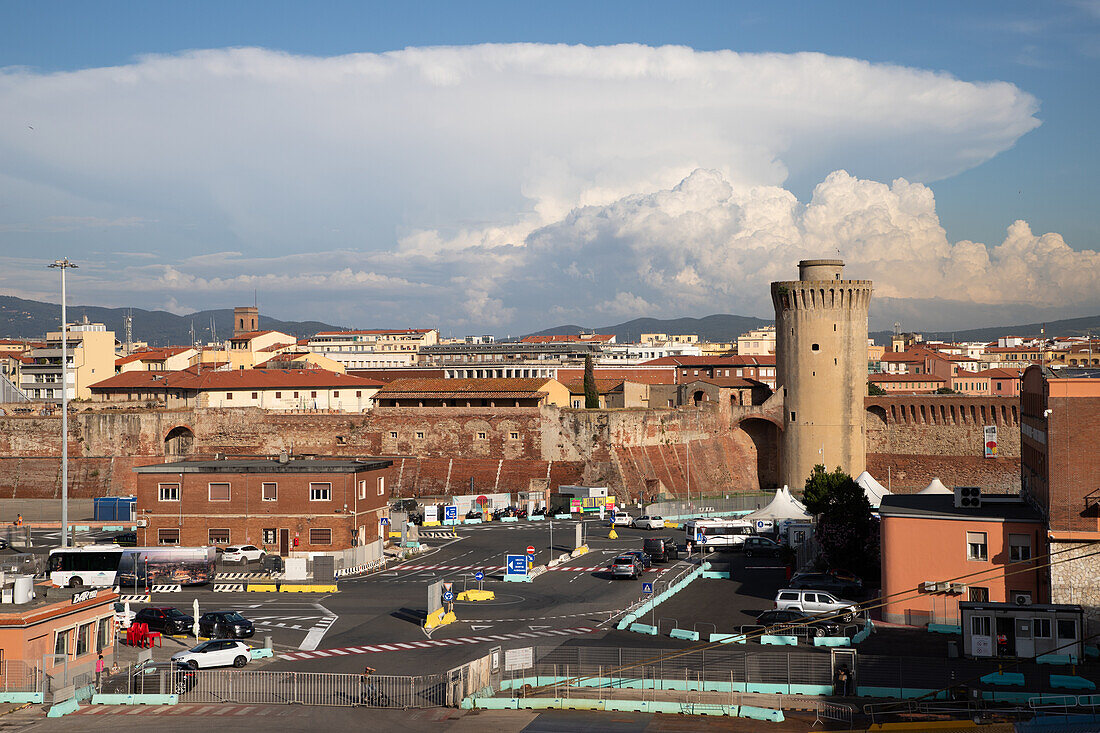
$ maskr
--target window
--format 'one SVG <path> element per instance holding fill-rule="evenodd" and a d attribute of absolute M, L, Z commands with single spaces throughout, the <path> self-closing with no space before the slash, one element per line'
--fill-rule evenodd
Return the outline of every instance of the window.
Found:
<path fill-rule="evenodd" d="M 233 393 L 231 392 L 227 392 L 226 395 L 226 400 L 232 400 L 233 398 Z"/>
<path fill-rule="evenodd" d="M 158 529 L 158 545 L 179 545 L 180 541 L 180 529 Z"/>
<path fill-rule="evenodd" d="M 55 647 L 54 654 L 63 655 L 68 655 L 68 638 L 69 630 L 56 632 L 55 641 Z"/>
<path fill-rule="evenodd" d="M 970 560 L 985 561 L 988 559 L 986 533 L 982 532 L 966 532 L 967 552 L 967 558 Z"/>
<path fill-rule="evenodd" d="M 257 400 L 258 398 L 258 393 L 256 392 L 252 392 L 251 395 L 251 399 L 253 400 Z"/>
<path fill-rule="evenodd" d="M 486 433 L 484 432 L 478 432 L 476 437 L 480 440 L 485 440 L 486 438 Z"/>
<path fill-rule="evenodd" d="M 968 600 L 971 602 L 988 602 L 989 599 L 988 588 L 984 587 L 975 587 L 971 586 L 968 591 Z"/>
<path fill-rule="evenodd" d="M 208 486 L 208 493 L 209 501 L 230 501 L 230 483 L 210 483 Z"/>
<path fill-rule="evenodd" d="M 264 528 L 262 531 L 262 542 L 266 545 L 274 545 L 277 541 L 277 528 Z"/>
<path fill-rule="evenodd" d="M 209 544 L 214 545 L 228 545 L 230 541 L 230 531 L 228 528 L 220 529 L 212 529 L 214 528 L 208 530 Z"/>
<path fill-rule="evenodd" d="M 793 410 L 790 413 L 790 419 L 793 423 L 796 419 L 796 414 Z"/>
<path fill-rule="evenodd" d="M 179 501 L 180 484 L 176 483 L 171 484 L 158 484 L 159 501 Z"/>
<path fill-rule="evenodd" d="M 1021 561 L 1031 559 L 1031 539 L 1029 535 L 1023 534 L 1009 534 L 1010 556 L 1010 561 Z"/>
<path fill-rule="evenodd" d="M 361 479 L 358 483 L 358 498 L 362 500 L 366 498 L 366 481 Z"/>
<path fill-rule="evenodd" d="M 261 487 L 262 501 L 277 501 L 278 495 L 277 483 L 273 482 L 263 482 Z"/>
<path fill-rule="evenodd" d="M 379 476 L 377 480 L 377 494 L 380 496 L 384 495 L 385 489 L 385 480 L 383 476 Z"/>
<path fill-rule="evenodd" d="M 519 433 L 517 432 L 510 432 L 508 437 L 512 440 L 518 440 L 519 438 Z"/>
<path fill-rule="evenodd" d="M 309 487 L 310 491 L 310 501 L 327 501 L 331 500 L 331 483 L 310 483 Z"/>
<path fill-rule="evenodd" d="M 92 639 L 93 633 L 94 622 L 81 625 L 77 630 L 76 647 L 75 656 L 78 657 L 88 653 L 90 643 Z"/>
<path fill-rule="evenodd" d="M 1051 625 L 1051 620 L 1047 618 L 1032 618 L 1035 639 L 1036 638 L 1043 638 L 1050 639 L 1052 630 Z"/>
<path fill-rule="evenodd" d="M 1073 640 L 1077 639 L 1077 625 L 1075 620 L 1071 619 L 1057 619 L 1057 636 L 1058 640 Z"/>
<path fill-rule="evenodd" d="M 331 534 L 332 530 L 327 528 L 311 528 L 309 531 L 309 543 L 312 545 L 331 545 Z"/>
<path fill-rule="evenodd" d="M 276 399 L 280 399 L 281 397 L 281 393 L 280 391 L 276 391 L 274 396 L 275 396 Z"/>
<path fill-rule="evenodd" d="M 811 346 L 811 350 L 815 352 L 819 351 L 821 349 L 820 348 L 819 344 L 815 343 L 814 342 Z"/>
<path fill-rule="evenodd" d="M 397 439 L 399 434 L 395 431 L 391 431 L 390 434 L 390 438 L 393 439 Z"/>
<path fill-rule="evenodd" d="M 311 391 L 311 398 L 316 398 L 317 396 L 317 392 L 315 391 Z"/>
<path fill-rule="evenodd" d="M 339 392 L 338 390 L 333 392 L 333 396 L 334 398 L 339 397 Z"/>
<path fill-rule="evenodd" d="M 361 390 L 357 390 L 356 393 L 356 398 L 361 398 L 362 396 L 362 392 Z"/>
<path fill-rule="evenodd" d="M 111 634 L 114 624 L 114 620 L 109 618 L 99 620 L 96 644 L 96 651 L 100 652 L 105 648 L 111 645 L 112 641 Z"/>
<path fill-rule="evenodd" d="M 293 398 L 297 398 L 299 397 L 299 393 L 297 391 L 293 392 Z"/>
<path fill-rule="evenodd" d="M 972 636 L 985 636 L 987 637 L 991 635 L 991 618 L 987 616 L 973 616 L 971 619 L 971 632 Z"/>
<path fill-rule="evenodd" d="M 573 400 L 572 405 L 573 409 L 579 409 L 581 405 L 579 400 Z"/>
<path fill-rule="evenodd" d="M 417 431 L 415 434 L 417 439 L 423 439 L 425 434 L 421 431 Z"/>

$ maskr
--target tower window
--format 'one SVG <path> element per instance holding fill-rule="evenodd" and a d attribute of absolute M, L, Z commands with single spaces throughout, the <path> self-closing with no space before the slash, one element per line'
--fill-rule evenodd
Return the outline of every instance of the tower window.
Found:
<path fill-rule="evenodd" d="M 819 351 L 821 349 L 820 348 L 819 344 L 815 343 L 814 342 L 811 346 L 811 350 L 815 352 Z"/>
<path fill-rule="evenodd" d="M 834 324 L 834 332 L 838 331 L 837 330 L 837 326 L 838 325 Z"/>
<path fill-rule="evenodd" d="M 793 411 L 791 411 L 790 414 L 790 419 L 793 423 L 795 421 L 796 417 L 796 413 Z"/>

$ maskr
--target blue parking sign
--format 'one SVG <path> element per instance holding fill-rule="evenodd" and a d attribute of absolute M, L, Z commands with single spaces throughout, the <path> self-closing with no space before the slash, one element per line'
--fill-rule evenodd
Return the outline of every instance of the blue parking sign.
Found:
<path fill-rule="evenodd" d="M 444 507 L 444 518 L 447 520 L 452 520 L 457 519 L 457 506 L 453 505 L 448 505 Z"/>
<path fill-rule="evenodd" d="M 443 601 L 450 602 L 454 600 L 454 596 L 453 592 L 448 591 L 443 593 L 442 596 Z"/>
<path fill-rule="evenodd" d="M 653 590 L 653 584 L 650 582 L 644 582 L 642 585 L 642 590 L 643 594 L 652 594 Z"/>
<path fill-rule="evenodd" d="M 507 555 L 507 574 L 512 575 L 527 575 L 527 555 Z"/>

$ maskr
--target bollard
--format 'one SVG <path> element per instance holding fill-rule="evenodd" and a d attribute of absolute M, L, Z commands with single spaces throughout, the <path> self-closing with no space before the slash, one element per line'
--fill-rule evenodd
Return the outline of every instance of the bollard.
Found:
<path fill-rule="evenodd" d="M 273 644 L 271 635 L 266 635 L 264 639 L 264 649 L 273 649 Z"/>

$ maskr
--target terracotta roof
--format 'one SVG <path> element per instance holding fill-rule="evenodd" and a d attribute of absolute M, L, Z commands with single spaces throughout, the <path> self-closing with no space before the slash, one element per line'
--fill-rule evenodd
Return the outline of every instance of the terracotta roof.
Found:
<path fill-rule="evenodd" d="M 116 359 L 116 365 L 120 365 L 139 361 L 144 362 L 163 361 L 170 357 L 172 357 L 192 348 L 181 346 L 179 347 L 151 348 L 136 352 L 127 356 Z"/>
<path fill-rule="evenodd" d="M 577 335 L 557 335 L 527 336 L 520 339 L 521 343 L 587 343 L 591 342 L 600 343 L 610 343 L 614 336 L 601 334 L 579 334 Z"/>
<path fill-rule="evenodd" d="M 596 366 L 593 371 L 596 379 L 611 379 L 646 384 L 675 384 L 674 368 L 653 368 L 633 369 L 628 367 L 620 368 L 607 368 Z M 558 368 L 557 373 L 558 381 L 565 383 L 583 379 L 584 368 Z"/>
<path fill-rule="evenodd" d="M 971 376 L 986 377 L 997 379 L 1020 379 L 1023 373 L 1015 369 L 1001 368 L 995 368 L 967 374 Z"/>
<path fill-rule="evenodd" d="M 380 392 L 374 396 L 374 400 L 436 400 L 440 399 L 465 400 L 475 400 L 482 399 L 487 400 L 510 399 L 534 399 L 541 400 L 546 397 L 546 393 L 539 391 L 517 391 L 513 392 L 505 391 L 481 392 L 475 391 L 449 392 L 436 392 L 407 392 L 383 394 Z"/>
<path fill-rule="evenodd" d="M 595 383 L 598 394 L 606 394 L 617 390 L 622 387 L 624 380 L 620 379 L 602 379 L 596 378 Z M 572 380 L 568 382 L 562 382 L 569 391 L 571 395 L 583 394 L 585 390 L 583 378 L 579 380 Z"/>
<path fill-rule="evenodd" d="M 946 382 L 946 380 L 937 376 L 926 374 L 874 374 L 869 376 L 869 382 Z"/>
<path fill-rule="evenodd" d="M 690 382 L 685 383 L 685 386 L 700 382 L 726 388 L 750 388 L 763 384 L 757 381 L 736 377 L 708 377 L 704 378 L 694 379 Z"/>
<path fill-rule="evenodd" d="M 360 388 L 381 386 L 380 382 L 318 369 L 254 369 L 219 371 L 209 370 L 197 375 L 189 369 L 169 372 L 155 372 L 140 371 L 123 373 L 91 385 L 91 389 L 101 391 L 122 390 L 152 387 L 158 389 L 173 389 L 195 391 L 217 390 L 334 387 Z"/>
<path fill-rule="evenodd" d="M 295 342 L 289 343 L 277 343 L 264 348 L 257 350 L 260 352 L 273 352 L 293 346 L 297 346 Z"/>
<path fill-rule="evenodd" d="M 275 332 L 271 330 L 261 330 L 257 331 L 247 332 L 237 335 L 236 335 L 229 339 L 231 341 L 247 341 L 262 335 Z"/>
<path fill-rule="evenodd" d="M 994 346 L 985 348 L 986 353 L 1008 353 L 1031 352 L 1037 352 L 1041 351 L 1041 347 L 1016 346 L 1018 347 L 998 347 Z"/>
<path fill-rule="evenodd" d="M 480 394 L 515 393 L 533 394 L 538 392 L 552 380 L 543 378 L 500 378 L 466 379 L 404 378 L 387 382 L 377 397 L 396 396 L 406 396 L 410 393 L 437 395 L 450 394 L 470 395 L 475 393 Z"/>
<path fill-rule="evenodd" d="M 923 363 L 924 358 L 908 352 L 885 352 L 879 361 L 890 363 Z"/>

